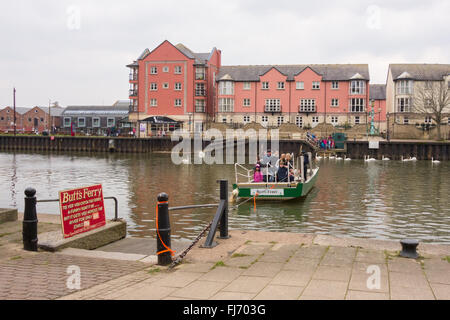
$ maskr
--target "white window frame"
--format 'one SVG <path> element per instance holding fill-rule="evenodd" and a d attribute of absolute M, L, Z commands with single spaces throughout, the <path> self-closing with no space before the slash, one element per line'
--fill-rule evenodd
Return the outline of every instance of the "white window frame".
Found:
<path fill-rule="evenodd" d="M 99 128 L 101 125 L 101 121 L 100 117 L 93 117 L 92 120 L 92 127 L 95 128 Z M 95 121 L 97 120 L 98 121 L 98 125 L 95 125 Z"/>
<path fill-rule="evenodd" d="M 279 126 L 284 123 L 284 116 L 278 116 L 277 119 L 277 125 Z"/>
<path fill-rule="evenodd" d="M 299 112 L 316 112 L 316 100 L 314 99 L 300 99 L 300 103 Z"/>
<path fill-rule="evenodd" d="M 106 123 L 108 128 L 111 128 L 115 126 L 115 123 L 116 121 L 114 117 L 107 117 L 107 123 Z M 110 120 L 112 120 L 112 124 L 111 126 Z"/>
<path fill-rule="evenodd" d="M 301 116 L 296 116 L 295 121 L 295 125 L 296 123 L 297 127 L 302 128 L 303 126 L 303 117 Z"/>
<path fill-rule="evenodd" d="M 195 86 L 195 96 L 206 96 L 206 88 L 205 83 L 196 83 Z"/>
<path fill-rule="evenodd" d="M 182 83 L 180 82 L 176 82 L 174 86 L 174 90 L 177 91 L 181 91 L 182 89 Z"/>
<path fill-rule="evenodd" d="M 174 106 L 177 107 L 181 107 L 182 105 L 182 99 L 177 98 L 177 99 L 174 100 Z"/>
<path fill-rule="evenodd" d="M 86 127 L 86 117 L 78 117 L 77 120 L 77 126 L 78 128 L 82 128 Z M 80 120 L 84 121 L 83 122 L 83 125 L 80 125 Z"/>
<path fill-rule="evenodd" d="M 331 107 L 339 107 L 339 99 L 337 98 L 332 98 L 331 101 Z"/>
<path fill-rule="evenodd" d="M 312 84 L 312 90 L 320 90 L 320 81 L 313 81 Z"/>
<path fill-rule="evenodd" d="M 169 71 L 169 66 L 163 66 L 162 72 L 163 71 L 164 73 L 168 73 Z"/>
<path fill-rule="evenodd" d="M 263 122 L 267 123 L 268 121 L 268 116 L 263 115 L 262 117 L 261 115 L 261 122 Z"/>
<path fill-rule="evenodd" d="M 405 116 L 404 118 L 403 116 L 403 124 L 409 124 L 409 117 Z"/>
<path fill-rule="evenodd" d="M 251 90 L 251 82 L 244 82 L 243 85 L 243 90 Z"/>
<path fill-rule="evenodd" d="M 332 81 L 331 85 L 331 89 L 335 90 L 339 89 L 339 81 Z"/>
<path fill-rule="evenodd" d="M 265 99 L 265 112 L 281 112 L 281 100 L 279 99 Z"/>
<path fill-rule="evenodd" d="M 403 113 L 406 112 L 410 112 L 411 108 L 411 98 L 407 97 L 398 97 L 396 103 L 396 108 L 397 112 Z"/>
<path fill-rule="evenodd" d="M 296 84 L 296 90 L 304 90 L 304 81 L 297 81 Z"/>
<path fill-rule="evenodd" d="M 285 82 L 277 82 L 277 90 L 284 90 L 285 88 Z"/>
<path fill-rule="evenodd" d="M 150 74 L 158 74 L 158 70 L 157 66 L 152 66 L 150 69 Z"/>
<path fill-rule="evenodd" d="M 365 112 L 365 99 L 363 98 L 350 98 L 349 101 L 349 108 L 350 112 Z"/>
<path fill-rule="evenodd" d="M 182 67 L 180 66 L 175 66 L 174 69 L 174 74 L 182 74 Z"/>
<path fill-rule="evenodd" d="M 396 89 L 397 94 L 412 94 L 413 90 L 413 81 L 411 80 L 398 80 L 396 84 L 397 91 Z"/>
<path fill-rule="evenodd" d="M 196 99 L 195 102 L 195 112 L 203 113 L 205 112 L 206 104 L 206 100 L 200 99 Z"/>
<path fill-rule="evenodd" d="M 243 123 L 246 124 L 252 122 L 250 120 L 250 116 L 246 115 L 244 115 L 243 118 Z"/>
<path fill-rule="evenodd" d="M 162 88 L 165 89 L 169 89 L 169 84 L 170 83 L 166 82 L 164 84 L 163 82 Z"/>
<path fill-rule="evenodd" d="M 233 95 L 234 93 L 234 82 L 232 81 L 220 81 L 219 84 L 219 94 L 222 95 Z"/>
<path fill-rule="evenodd" d="M 219 98 L 219 112 L 234 112 L 234 98 Z"/>
<path fill-rule="evenodd" d="M 354 124 L 360 124 L 360 116 L 355 116 L 354 119 Z"/>
<path fill-rule="evenodd" d="M 351 80 L 350 83 L 349 90 L 349 94 L 352 95 L 360 95 L 365 94 L 365 86 L 366 88 L 365 81 L 363 80 Z"/>
<path fill-rule="evenodd" d="M 331 116 L 331 120 L 330 121 L 333 126 L 336 126 L 338 123 L 338 116 Z"/>
<path fill-rule="evenodd" d="M 196 67 L 195 70 L 195 80 L 206 80 L 206 72 L 205 67 Z"/>
<path fill-rule="evenodd" d="M 70 117 L 64 117 L 64 127 L 70 127 L 72 122 L 72 118 Z M 69 122 L 67 125 L 67 120 L 69 120 Z"/>
<path fill-rule="evenodd" d="M 250 107 L 251 105 L 251 99 L 249 98 L 244 98 L 243 101 L 243 107 Z"/>
<path fill-rule="evenodd" d="M 150 91 L 157 91 L 158 87 L 158 84 L 153 82 L 151 83 L 150 84 Z"/>
<path fill-rule="evenodd" d="M 431 124 L 432 122 L 432 117 L 430 116 L 425 116 L 424 123 L 427 124 Z"/>
<path fill-rule="evenodd" d="M 269 90 L 269 82 L 265 81 L 263 83 L 262 81 L 261 88 L 263 90 Z"/>
<path fill-rule="evenodd" d="M 158 106 L 158 102 L 156 98 L 152 98 L 151 100 L 150 98 L 150 106 L 152 107 L 156 107 Z"/>

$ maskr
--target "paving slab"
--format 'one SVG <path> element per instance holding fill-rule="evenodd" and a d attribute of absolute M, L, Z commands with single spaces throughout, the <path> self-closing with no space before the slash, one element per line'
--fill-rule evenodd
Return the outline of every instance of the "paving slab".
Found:
<path fill-rule="evenodd" d="M 290 286 L 278 285 L 270 284 L 264 288 L 254 299 L 257 300 L 297 300 L 305 287 Z"/>
<path fill-rule="evenodd" d="M 309 296 L 330 298 L 333 299 L 337 299 L 344 300 L 348 285 L 348 282 L 342 281 L 318 280 L 314 279 L 309 282 L 309 283 L 306 287 L 302 295 Z"/>

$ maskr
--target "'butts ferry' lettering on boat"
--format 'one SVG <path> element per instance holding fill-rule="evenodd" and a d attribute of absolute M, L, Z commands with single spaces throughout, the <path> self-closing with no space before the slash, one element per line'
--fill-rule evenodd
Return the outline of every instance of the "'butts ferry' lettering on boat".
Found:
<path fill-rule="evenodd" d="M 282 189 L 251 189 L 251 194 L 253 197 L 256 193 L 257 194 L 260 196 L 275 196 L 273 195 L 279 196 L 283 196 L 284 194 L 284 190 Z"/>

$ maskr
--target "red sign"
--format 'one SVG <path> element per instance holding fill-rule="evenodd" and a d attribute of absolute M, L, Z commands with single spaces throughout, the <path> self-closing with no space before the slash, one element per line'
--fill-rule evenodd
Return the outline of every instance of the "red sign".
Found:
<path fill-rule="evenodd" d="M 71 237 L 77 234 L 85 232 L 102 226 L 106 224 L 102 184 L 96 185 L 69 190 L 61 191 L 59 193 L 59 199 L 61 215 L 62 229 L 64 237 L 65 238 Z"/>

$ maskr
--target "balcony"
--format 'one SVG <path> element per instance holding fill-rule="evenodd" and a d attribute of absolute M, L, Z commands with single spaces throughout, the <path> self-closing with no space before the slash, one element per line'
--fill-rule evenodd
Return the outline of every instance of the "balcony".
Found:
<path fill-rule="evenodd" d="M 270 105 L 265 105 L 264 108 L 264 112 L 267 113 L 273 113 L 271 114 L 277 113 L 281 113 L 282 107 L 281 105 L 276 106 Z"/>
<path fill-rule="evenodd" d="M 299 106 L 299 113 L 303 113 L 307 115 L 308 116 L 309 114 L 316 113 L 317 111 L 315 106 L 309 107 L 305 107 Z"/>
<path fill-rule="evenodd" d="M 137 81 L 138 79 L 138 74 L 136 73 L 130 73 L 129 76 L 129 81 Z"/>
<path fill-rule="evenodd" d="M 129 92 L 129 96 L 132 97 L 137 97 L 138 95 L 138 91 L 133 89 L 130 89 Z"/>
<path fill-rule="evenodd" d="M 202 88 L 204 89 L 195 89 L 195 96 L 206 96 L 206 89 Z"/>

